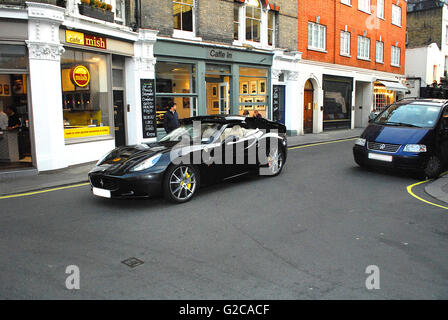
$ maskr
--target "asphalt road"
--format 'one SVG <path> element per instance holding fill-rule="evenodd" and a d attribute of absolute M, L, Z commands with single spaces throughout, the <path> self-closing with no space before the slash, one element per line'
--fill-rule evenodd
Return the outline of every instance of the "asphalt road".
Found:
<path fill-rule="evenodd" d="M 405 188 L 419 181 L 411 176 L 381 171 L 364 171 L 354 164 L 351 153 L 352 141 L 348 141 L 290 150 L 287 164 L 281 175 L 273 178 L 243 177 L 201 190 L 197 197 L 185 205 L 171 205 L 161 200 L 110 200 L 93 197 L 88 186 L 17 198 L 0 200 L 0 298 L 9 299 L 276 299 L 448 299 L 448 211 L 422 202 L 412 197 Z M 65 288 L 66 268 L 71 264 L 80 268 L 80 290 L 69 290 Z M 377 265 L 380 271 L 380 290 L 367 290 L 365 284 L 368 265 Z M 131 256 L 144 261 L 142 265 L 131 268 L 120 262 Z M 427 198 L 419 185 L 413 191 Z"/>

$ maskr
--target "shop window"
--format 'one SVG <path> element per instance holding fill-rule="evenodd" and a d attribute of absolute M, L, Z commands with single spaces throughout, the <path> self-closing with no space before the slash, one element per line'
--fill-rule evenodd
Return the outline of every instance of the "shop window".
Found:
<path fill-rule="evenodd" d="M 163 119 L 165 112 L 169 109 L 168 105 L 172 102 L 176 103 L 179 119 L 185 118 L 197 115 L 196 73 L 196 69 L 194 64 L 188 64 L 173 62 L 162 62 L 164 61 L 156 63 L 156 107 L 158 128 L 163 128 Z M 163 134 L 163 129 L 161 133 Z"/>
<path fill-rule="evenodd" d="M 28 64 L 27 49 L 25 46 L 17 45 L 12 45 L 0 44 L 0 69 L 13 69 L 28 70 Z"/>
<path fill-rule="evenodd" d="M 324 107 L 323 114 L 324 130 L 334 128 L 345 128 L 350 127 L 351 115 L 352 82 L 352 78 L 348 78 L 331 76 L 324 76 Z"/>
<path fill-rule="evenodd" d="M 269 116 L 267 95 L 268 89 L 268 70 L 266 69 L 245 67 L 240 67 L 239 92 L 239 109 L 238 113 L 241 115 L 253 116 L 255 110 L 266 118 Z"/>
<path fill-rule="evenodd" d="M 231 73 L 231 69 L 229 65 L 211 64 L 206 64 L 206 73 L 205 77 L 206 87 L 206 100 L 207 114 L 230 114 L 230 91 Z"/>
<path fill-rule="evenodd" d="M 395 101 L 394 91 L 388 90 L 387 90 L 385 86 L 379 83 L 375 83 L 374 86 L 374 107 L 377 112 L 382 112 L 384 109 Z"/>
<path fill-rule="evenodd" d="M 194 18 L 194 11 L 195 7 L 194 4 L 194 0 L 173 0 L 173 11 L 174 25 L 174 29 L 189 32 L 193 32 Z"/>
<path fill-rule="evenodd" d="M 109 75 L 109 70 L 107 56 L 102 54 L 66 49 L 61 58 L 61 64 L 64 128 L 66 141 L 74 141 L 102 137 L 113 136 L 110 127 L 112 126 L 111 98 L 108 81 Z"/>

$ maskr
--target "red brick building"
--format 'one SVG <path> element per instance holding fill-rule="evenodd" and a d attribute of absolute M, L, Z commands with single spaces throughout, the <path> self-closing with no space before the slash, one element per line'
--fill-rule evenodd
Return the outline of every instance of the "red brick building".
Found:
<path fill-rule="evenodd" d="M 406 37 L 406 0 L 299 0 L 298 11 L 298 50 L 302 55 L 299 81 L 301 90 L 300 104 L 303 105 L 303 118 L 299 116 L 305 132 L 317 132 L 333 128 L 351 128 L 365 126 L 370 112 L 374 108 L 382 108 L 396 99 L 405 89 L 400 81 L 404 76 Z M 299 122 L 299 134 L 301 125 Z"/>

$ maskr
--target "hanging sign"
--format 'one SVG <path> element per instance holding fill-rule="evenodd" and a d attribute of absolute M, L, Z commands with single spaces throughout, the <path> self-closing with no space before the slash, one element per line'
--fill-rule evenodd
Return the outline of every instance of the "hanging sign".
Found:
<path fill-rule="evenodd" d="M 85 66 L 81 65 L 77 65 L 71 69 L 70 76 L 71 81 L 77 86 L 80 87 L 85 87 L 89 84 L 90 80 L 90 75 L 89 71 Z"/>

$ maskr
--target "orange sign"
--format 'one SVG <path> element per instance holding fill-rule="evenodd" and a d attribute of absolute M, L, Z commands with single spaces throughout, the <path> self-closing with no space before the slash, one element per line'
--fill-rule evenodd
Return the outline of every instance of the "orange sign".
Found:
<path fill-rule="evenodd" d="M 107 49 L 107 40 L 106 38 L 93 35 L 90 35 L 79 32 L 68 30 L 66 30 L 66 42 L 81 45 L 98 48 L 103 49 Z"/>
<path fill-rule="evenodd" d="M 72 68 L 70 74 L 70 78 L 75 85 L 81 87 L 86 87 L 89 83 L 90 79 L 90 75 L 89 71 L 86 67 L 82 65 L 79 65 Z"/>

